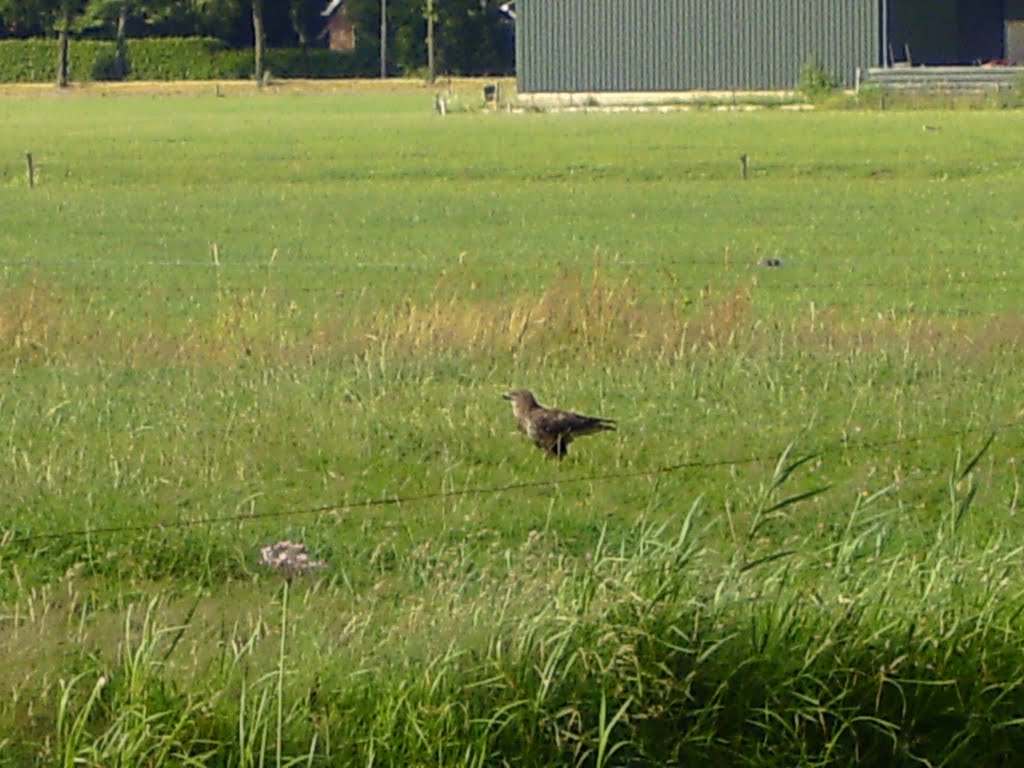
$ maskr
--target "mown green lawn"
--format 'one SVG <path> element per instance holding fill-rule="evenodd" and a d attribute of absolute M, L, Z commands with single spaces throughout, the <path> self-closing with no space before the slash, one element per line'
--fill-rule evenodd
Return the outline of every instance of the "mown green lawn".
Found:
<path fill-rule="evenodd" d="M 636 114 L 433 113 L 430 93 L 233 94 L 39 97 L 0 100 L 0 649 L 0 765 L 351 765 L 682 765 L 714 760 L 726 765 L 1008 763 L 1023 745 L 1020 544 L 1021 369 L 1024 112 L 690 111 Z M 575 443 L 567 461 L 550 462 L 518 435 L 501 392 L 530 386 L 542 402 L 618 418 L 619 430 Z M 259 566 L 259 547 L 283 539 L 303 540 L 329 567 L 290 584 Z M 38 167 L 35 189 L 25 183 L 25 151 Z M 740 180 L 739 155 L 750 156 L 750 178 Z"/>

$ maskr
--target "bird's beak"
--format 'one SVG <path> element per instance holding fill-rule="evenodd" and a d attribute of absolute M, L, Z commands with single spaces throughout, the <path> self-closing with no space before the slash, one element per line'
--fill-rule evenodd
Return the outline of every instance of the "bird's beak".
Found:
<path fill-rule="evenodd" d="M 511 393 L 506 392 L 501 395 L 502 399 L 509 400 L 513 399 L 512 398 L 510 394 Z"/>

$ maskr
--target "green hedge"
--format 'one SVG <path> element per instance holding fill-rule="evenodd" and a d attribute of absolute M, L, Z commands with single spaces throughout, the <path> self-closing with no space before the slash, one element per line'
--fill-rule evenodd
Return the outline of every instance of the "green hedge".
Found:
<path fill-rule="evenodd" d="M 56 68 L 58 51 L 56 39 L 48 40 L 8 40 L 0 41 L 0 82 L 53 82 L 56 78 Z M 113 44 L 99 41 L 73 41 L 70 51 L 70 77 L 74 80 L 89 80 L 94 79 L 91 73 L 92 65 L 101 55 L 105 48 L 113 49 Z"/>
<path fill-rule="evenodd" d="M 144 38 L 127 40 L 127 80 L 178 80 L 239 79 L 252 77 L 253 55 L 251 50 L 228 49 L 221 41 L 208 38 Z M 265 53 L 264 66 L 275 77 L 339 78 L 362 74 L 354 56 L 325 50 L 271 49 Z M 50 82 L 56 78 L 57 43 L 55 39 L 31 39 L 27 40 L 0 40 L 0 82 Z M 116 49 L 114 41 L 72 40 L 70 46 L 70 76 L 73 81 L 116 80 Z"/>
<path fill-rule="evenodd" d="M 253 70 L 252 61 L 246 61 L 245 51 L 230 51 L 220 41 L 200 38 L 153 38 L 127 41 L 127 80 L 171 80 L 234 79 L 250 76 Z M 104 79 L 105 69 L 94 73 L 95 79 Z M 115 50 L 113 43 L 108 43 L 112 62 Z"/>

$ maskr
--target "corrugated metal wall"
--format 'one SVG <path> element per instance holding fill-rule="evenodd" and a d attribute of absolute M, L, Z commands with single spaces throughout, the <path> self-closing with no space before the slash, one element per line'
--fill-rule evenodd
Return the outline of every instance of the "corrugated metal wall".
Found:
<path fill-rule="evenodd" d="M 520 92 L 725 90 L 780 90 L 794 87 L 802 63 L 813 58 L 848 87 L 854 84 L 856 67 L 881 65 L 880 0 L 517 0 L 517 71 Z"/>

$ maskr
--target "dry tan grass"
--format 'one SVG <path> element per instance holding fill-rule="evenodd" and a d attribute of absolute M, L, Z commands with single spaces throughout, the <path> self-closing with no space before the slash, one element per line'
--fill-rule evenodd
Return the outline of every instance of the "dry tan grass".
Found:
<path fill-rule="evenodd" d="M 47 357 L 49 344 L 61 343 L 61 334 L 71 330 L 59 319 L 65 316 L 62 298 L 48 286 L 42 285 L 35 280 L 0 288 L 0 351 L 21 361 L 27 361 Z"/>
<path fill-rule="evenodd" d="M 370 78 L 336 79 L 290 79 L 276 80 L 259 90 L 252 80 L 150 81 L 72 83 L 69 87 L 61 89 L 50 83 L 30 83 L 0 84 L 0 97 L 51 98 L 158 96 L 192 96 L 209 95 L 218 92 L 225 95 L 269 95 L 292 94 L 359 93 L 397 94 L 422 92 L 431 93 L 444 89 L 457 93 L 478 97 L 484 85 L 499 82 L 503 93 L 510 94 L 515 92 L 515 78 L 460 78 L 438 78 L 433 85 L 421 79 L 405 78 L 374 79 Z"/>
<path fill-rule="evenodd" d="M 220 365 L 253 357 L 267 364 L 300 364 L 362 356 L 406 359 L 442 355 L 486 359 L 564 355 L 585 363 L 624 358 L 671 365 L 696 355 L 793 351 L 814 355 L 849 355 L 881 350 L 925 357 L 948 353 L 965 362 L 1017 347 L 1024 336 L 1024 315 L 1017 313 L 967 317 L 907 316 L 895 311 L 865 317 L 839 307 L 798 310 L 778 319 L 757 310 L 755 287 L 740 285 L 725 290 L 705 288 L 695 300 L 645 295 L 628 280 L 610 281 L 598 271 L 588 278 L 566 273 L 540 294 L 481 300 L 453 287 L 429 301 L 335 311 L 325 306 L 301 306 L 269 289 L 217 296 L 212 314 L 173 322 L 171 318 L 121 318 L 97 300 L 70 298 L 36 279 L 0 288 L 0 357 L 28 363 L 87 361 L 116 354 L 122 365 L 171 364 L 194 366 Z"/>

